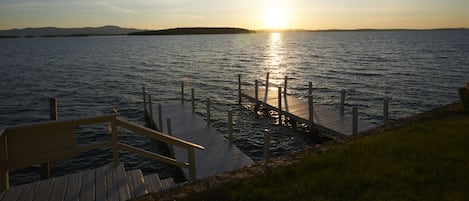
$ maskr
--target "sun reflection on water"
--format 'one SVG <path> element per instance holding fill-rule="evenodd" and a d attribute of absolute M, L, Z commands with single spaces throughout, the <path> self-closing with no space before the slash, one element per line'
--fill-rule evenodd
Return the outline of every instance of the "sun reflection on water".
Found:
<path fill-rule="evenodd" d="M 269 42 L 266 50 L 266 54 L 264 62 L 264 65 L 267 71 L 270 72 L 270 78 L 271 86 L 281 86 L 283 83 L 283 79 L 285 75 L 286 77 L 287 71 L 287 67 L 283 64 L 284 58 L 283 36 L 282 33 L 270 33 L 269 38 L 270 42 Z"/>

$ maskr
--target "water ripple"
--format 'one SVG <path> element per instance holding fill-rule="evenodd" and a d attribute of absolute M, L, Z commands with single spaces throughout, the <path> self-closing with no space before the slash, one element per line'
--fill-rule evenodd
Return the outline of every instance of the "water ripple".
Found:
<path fill-rule="evenodd" d="M 140 88 L 144 85 L 157 101 L 176 100 L 180 97 L 180 81 L 185 80 L 188 89 L 194 87 L 197 94 L 199 113 L 204 116 L 205 97 L 212 98 L 212 119 L 214 127 L 222 133 L 226 133 L 226 112 L 233 108 L 236 125 L 235 144 L 255 160 L 262 159 L 262 135 L 265 128 L 272 132 L 273 156 L 304 148 L 322 140 L 291 129 L 272 125 L 272 119 L 257 116 L 237 105 L 237 74 L 242 74 L 244 85 L 252 87 L 256 78 L 263 87 L 267 71 L 271 73 L 271 86 L 282 86 L 284 75 L 289 77 L 288 94 L 306 100 L 308 83 L 312 81 L 316 103 L 338 111 L 341 89 L 347 90 L 347 113 L 351 112 L 351 106 L 359 106 L 360 118 L 376 123 L 382 122 L 382 98 L 392 98 L 390 105 L 392 119 L 403 117 L 434 108 L 458 100 L 457 89 L 469 80 L 469 31 L 394 32 L 337 32 L 225 35 L 102 37 L 0 39 L 0 73 L 2 80 L 0 84 L 0 121 L 2 127 L 47 120 L 48 116 L 48 97 L 58 97 L 60 119 L 107 114 L 112 107 L 117 107 L 122 115 L 133 121 L 143 124 Z M 110 161 L 109 152 L 85 153 L 81 158 L 54 164 L 55 174 L 62 174 L 80 168 L 86 168 Z M 161 164 L 135 156 L 125 155 L 126 166 L 130 168 L 145 166 L 144 172 L 172 169 Z M 163 152 L 160 144 L 125 135 L 122 140 Z M 17 174 L 15 182 L 36 178 L 28 169 Z M 97 140 L 90 132 L 84 132 L 79 141 L 84 143 Z M 167 170 L 163 175 L 171 175 Z"/>

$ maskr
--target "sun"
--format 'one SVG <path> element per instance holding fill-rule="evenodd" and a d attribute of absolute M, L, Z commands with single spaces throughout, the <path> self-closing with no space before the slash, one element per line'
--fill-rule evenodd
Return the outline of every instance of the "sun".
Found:
<path fill-rule="evenodd" d="M 264 15 L 264 26 L 269 29 L 281 29 L 286 27 L 287 18 L 287 14 L 285 10 L 280 6 L 278 5 L 272 5 L 266 9 Z"/>

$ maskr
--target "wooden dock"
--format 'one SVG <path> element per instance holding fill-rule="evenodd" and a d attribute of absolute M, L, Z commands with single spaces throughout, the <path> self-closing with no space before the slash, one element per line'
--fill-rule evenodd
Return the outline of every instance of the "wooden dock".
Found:
<path fill-rule="evenodd" d="M 164 163 L 187 169 L 191 182 L 195 177 L 195 150 L 205 150 L 203 146 L 197 145 L 142 126 L 128 121 L 121 117 L 114 109 L 112 114 L 100 116 L 76 119 L 42 122 L 20 126 L 5 128 L 0 134 L 0 200 L 10 201 L 19 200 L 56 200 L 60 201 L 67 200 L 126 200 L 174 186 L 173 179 L 160 180 L 157 174 L 142 176 L 140 169 L 126 172 L 120 161 L 120 151 L 126 151 Z M 48 179 L 23 185 L 10 187 L 9 172 L 21 168 L 41 164 L 50 164 L 50 162 L 75 157 L 80 153 L 97 149 L 111 149 L 113 154 L 113 164 L 98 168 L 60 177 Z M 143 136 L 166 143 L 176 149 L 185 151 L 187 158 L 181 161 L 144 149 L 145 147 L 136 147 L 119 140 L 120 130 L 126 130 L 133 134 Z M 100 125 L 110 132 L 99 132 L 99 137 L 103 137 L 107 133 L 112 139 L 99 142 L 91 142 L 87 144 L 77 144 L 76 128 L 91 125 Z M 42 178 L 49 178 L 50 173 L 42 174 Z M 51 171 L 48 166 L 43 173 Z"/>
<path fill-rule="evenodd" d="M 151 193 L 158 192 L 176 186 L 175 182 L 172 178 L 161 180 L 157 174 L 143 176 L 141 170 L 137 169 L 126 172 L 122 164 L 116 167 L 112 164 L 110 164 L 99 168 L 87 170 L 73 174 L 49 179 L 17 186 L 12 186 L 8 191 L 0 192 L 0 201 L 45 201 L 49 200 L 58 201 L 63 201 L 67 200 L 74 201 L 84 200 L 95 201 L 123 201 L 139 197 Z"/>
<path fill-rule="evenodd" d="M 310 85 L 308 101 L 301 100 L 286 94 L 286 81 L 282 92 L 282 86 L 274 89 L 268 87 L 268 79 L 269 75 L 267 74 L 266 86 L 268 89 L 266 92 L 266 88 L 259 87 L 256 79 L 255 89 L 242 89 L 240 76 L 238 77 L 239 81 L 239 101 L 241 104 L 241 98 L 244 97 L 256 104 L 255 109 L 261 107 L 278 112 L 279 112 L 280 123 L 281 122 L 287 119 L 299 123 L 307 125 L 310 128 L 315 128 L 326 132 L 326 134 L 332 137 L 341 137 L 356 134 L 377 127 L 377 125 L 358 119 L 358 113 L 355 107 L 353 109 L 353 115 L 344 114 L 343 108 L 344 102 L 344 93 L 343 91 L 341 100 L 342 104 L 342 111 L 332 111 L 321 105 L 314 104 L 313 99 L 311 82 Z M 387 106 L 389 100 L 385 99 L 385 104 L 384 108 L 385 112 L 385 120 L 387 120 Z M 286 76 L 284 80 L 288 80 Z"/>
<path fill-rule="evenodd" d="M 201 145 L 205 147 L 205 150 L 195 150 L 195 163 L 197 179 L 201 179 L 221 173 L 236 170 L 254 164 L 253 160 L 247 156 L 234 145 L 230 143 L 224 135 L 218 132 L 213 128 L 200 116 L 192 112 L 189 103 L 184 104 L 180 102 L 162 103 L 161 106 L 161 122 L 165 122 L 160 130 L 166 131 L 168 127 L 167 124 L 167 119 L 170 119 L 171 123 L 171 133 L 174 137 Z M 179 161 L 188 160 L 187 152 L 179 148 L 174 148 L 174 157 Z M 160 127 L 159 115 L 155 115 L 153 120 L 154 124 Z M 153 106 L 153 114 L 159 114 L 158 108 Z M 187 169 L 183 171 L 186 177 L 189 178 L 189 172 Z"/>

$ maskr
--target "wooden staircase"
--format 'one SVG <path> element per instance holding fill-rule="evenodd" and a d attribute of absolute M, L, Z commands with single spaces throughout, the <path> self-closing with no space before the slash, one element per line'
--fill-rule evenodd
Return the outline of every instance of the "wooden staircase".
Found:
<path fill-rule="evenodd" d="M 124 165 L 120 165 L 115 167 L 111 164 L 99 168 L 87 170 L 72 174 L 17 186 L 13 186 L 7 191 L 0 193 L 0 201 L 53 200 L 62 201 L 66 200 L 81 201 L 85 201 L 89 200 L 96 201 L 123 201 L 139 197 L 148 194 L 158 192 L 178 186 L 172 178 L 161 180 L 157 174 L 143 175 L 140 169 L 125 171 Z"/>

